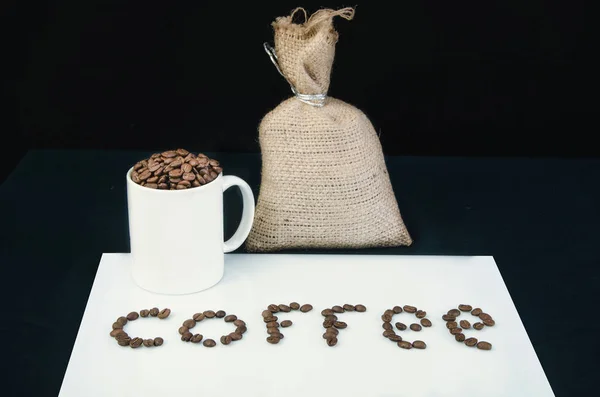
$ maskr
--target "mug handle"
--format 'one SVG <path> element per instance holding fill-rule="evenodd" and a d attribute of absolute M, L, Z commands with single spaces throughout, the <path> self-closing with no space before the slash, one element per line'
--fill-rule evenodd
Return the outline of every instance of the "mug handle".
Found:
<path fill-rule="evenodd" d="M 255 203 L 253 193 L 249 185 L 239 177 L 227 175 L 229 176 L 223 176 L 223 192 L 233 186 L 238 186 L 242 194 L 243 204 L 243 208 L 242 217 L 238 228 L 234 234 L 229 240 L 224 242 L 224 253 L 233 252 L 242 245 L 247 238 L 251 230 L 253 222 L 255 209 Z"/>

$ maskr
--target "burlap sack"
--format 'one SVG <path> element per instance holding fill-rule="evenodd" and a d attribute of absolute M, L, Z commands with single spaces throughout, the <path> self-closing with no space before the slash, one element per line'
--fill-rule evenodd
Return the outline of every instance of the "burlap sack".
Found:
<path fill-rule="evenodd" d="M 352 7 L 339 10 L 323 9 L 313 14 L 305 23 L 297 24 L 292 21 L 295 11 L 290 16 L 277 18 L 273 24 L 275 35 L 275 47 L 271 56 L 281 74 L 287 79 L 296 95 L 282 103 L 264 117 L 258 130 L 263 162 L 260 191 L 258 196 L 254 224 L 246 244 L 247 250 L 253 252 L 264 252 L 295 248 L 359 248 L 410 245 L 412 241 L 401 216 L 388 175 L 379 139 L 369 119 L 358 109 L 337 99 L 326 97 L 338 34 L 333 27 L 333 17 L 339 16 L 351 21 L 354 15 Z"/>

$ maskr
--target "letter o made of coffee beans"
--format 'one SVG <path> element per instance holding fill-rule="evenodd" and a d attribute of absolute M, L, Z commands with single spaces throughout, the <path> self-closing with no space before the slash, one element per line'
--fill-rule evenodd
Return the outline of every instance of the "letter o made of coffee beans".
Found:
<path fill-rule="evenodd" d="M 492 349 L 492 344 L 485 341 L 480 341 L 476 338 L 473 337 L 467 338 L 463 332 L 464 330 L 472 328 L 477 331 L 481 331 L 486 327 L 491 327 L 495 326 L 495 322 L 492 317 L 492 316 L 486 313 L 480 308 L 474 308 L 470 305 L 466 304 L 461 304 L 456 308 L 451 309 L 441 317 L 446 323 L 446 327 L 451 335 L 453 335 L 456 341 L 468 347 L 476 347 L 480 350 L 488 351 Z M 459 320 L 459 316 L 463 313 L 467 313 L 469 312 L 480 320 L 472 325 L 468 320 Z"/>
<path fill-rule="evenodd" d="M 288 305 L 284 304 L 271 304 L 262 313 L 263 320 L 266 326 L 267 332 L 269 336 L 265 340 L 272 345 L 280 344 L 278 343 L 284 338 L 284 334 L 281 332 L 281 328 L 287 328 L 292 326 L 293 322 L 289 320 L 280 321 L 279 317 L 276 314 L 280 315 L 294 311 L 299 311 L 302 313 L 308 313 L 313 309 L 313 305 L 307 304 L 301 306 L 298 302 L 293 302 Z"/>
<path fill-rule="evenodd" d="M 337 315 L 348 312 L 355 312 L 362 313 L 367 311 L 366 306 L 359 304 L 357 305 L 346 304 L 342 305 L 336 305 L 331 308 L 327 308 L 322 310 L 321 314 L 324 318 L 323 325 L 325 332 L 323 338 L 329 347 L 333 347 L 337 345 L 340 331 L 346 329 L 348 325 L 345 322 L 339 321 Z"/>
<path fill-rule="evenodd" d="M 169 317 L 171 310 L 167 308 L 160 310 L 157 308 L 153 308 L 149 310 L 144 309 L 139 312 L 131 312 L 126 316 L 119 317 L 113 324 L 110 336 L 114 338 L 119 346 L 127 347 L 128 346 L 134 349 L 144 346 L 148 348 L 162 346 L 164 342 L 163 337 L 158 337 L 149 339 L 145 339 L 138 337 L 131 337 L 125 332 L 124 328 L 127 323 L 131 321 L 135 321 L 139 318 L 149 318 L 156 317 L 163 320 Z"/>
<path fill-rule="evenodd" d="M 182 325 L 179 329 L 179 333 L 182 341 L 194 344 L 198 344 L 202 343 L 203 347 L 212 348 L 218 344 L 214 339 L 205 339 L 203 335 L 198 333 L 194 333 L 190 331 L 195 328 L 198 323 L 208 319 L 223 319 L 226 323 L 231 323 L 236 327 L 234 332 L 221 336 L 220 341 L 221 345 L 227 345 L 240 340 L 243 338 L 243 334 L 247 331 L 246 323 L 235 315 L 229 315 L 223 310 L 216 311 L 210 310 L 194 314 L 190 319 L 184 321 Z"/>
<path fill-rule="evenodd" d="M 402 306 L 396 306 L 391 309 L 386 310 L 381 317 L 383 322 L 382 327 L 384 329 L 383 336 L 404 350 L 417 349 L 421 350 L 426 349 L 427 346 L 425 342 L 421 340 L 416 340 L 413 342 L 405 341 L 400 335 L 396 334 L 394 327 L 399 331 L 405 331 L 409 329 L 416 332 L 421 332 L 424 327 L 428 328 L 432 326 L 432 322 L 426 318 L 427 313 L 414 306 L 408 305 Z M 395 325 L 392 324 L 394 316 L 403 313 L 414 314 L 418 322 L 415 322 L 408 326 L 400 322 L 395 323 Z"/>

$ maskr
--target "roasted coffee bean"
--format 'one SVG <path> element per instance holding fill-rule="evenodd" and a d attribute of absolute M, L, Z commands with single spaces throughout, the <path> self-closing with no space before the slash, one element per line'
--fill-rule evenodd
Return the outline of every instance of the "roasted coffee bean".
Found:
<path fill-rule="evenodd" d="M 152 176 L 152 174 L 149 170 L 145 169 L 138 175 L 139 180 L 141 181 L 145 181 Z"/>
<path fill-rule="evenodd" d="M 168 318 L 171 312 L 171 310 L 167 308 L 165 308 L 158 313 L 157 317 L 160 319 L 164 319 Z"/>
<path fill-rule="evenodd" d="M 190 154 L 187 150 L 180 148 L 176 150 L 176 153 L 181 156 L 186 156 Z"/>
<path fill-rule="evenodd" d="M 131 340 L 132 339 L 128 337 L 124 337 L 124 338 L 117 339 L 118 346 L 119 345 L 125 347 L 130 346 Z"/>
<path fill-rule="evenodd" d="M 277 332 L 275 333 L 271 333 L 270 336 L 276 337 L 283 340 L 284 336 L 281 332 Z"/>
<path fill-rule="evenodd" d="M 313 308 L 313 306 L 309 304 L 304 304 L 306 305 L 302 305 L 300 309 L 301 312 L 306 313 L 312 310 Z"/>
<path fill-rule="evenodd" d="M 177 189 L 179 190 L 183 190 L 191 187 L 191 183 L 188 181 L 182 181 L 177 184 Z"/>
<path fill-rule="evenodd" d="M 335 328 L 331 327 L 333 328 L 328 328 L 326 331 L 326 333 L 336 335 L 336 336 L 339 335 L 339 330 Z"/>
<path fill-rule="evenodd" d="M 384 322 L 382 325 L 383 329 L 386 330 L 393 330 L 393 328 L 392 324 L 388 322 Z"/>
<path fill-rule="evenodd" d="M 147 184 L 145 185 L 148 186 L 150 184 L 157 184 L 159 177 L 157 176 L 149 178 L 146 181 Z"/>
<path fill-rule="evenodd" d="M 291 309 L 288 305 L 282 304 L 279 305 L 279 310 L 286 313 L 291 311 Z"/>
<path fill-rule="evenodd" d="M 387 338 L 390 338 L 388 337 L 393 336 L 397 334 L 392 330 L 386 330 L 383 332 L 383 336 Z"/>
<path fill-rule="evenodd" d="M 478 331 L 483 329 L 485 325 L 483 324 L 484 323 L 478 322 L 474 324 L 473 323 L 473 328 Z"/>
<path fill-rule="evenodd" d="M 125 332 L 121 333 L 120 333 L 115 336 L 115 339 L 119 340 L 120 339 L 129 338 L 128 334 Z"/>
<path fill-rule="evenodd" d="M 180 335 L 182 335 L 187 332 L 189 332 L 189 328 L 188 328 L 185 326 L 181 326 L 178 331 Z"/>
<path fill-rule="evenodd" d="M 270 304 L 272 305 L 269 305 L 267 310 L 272 314 L 272 313 L 276 313 L 279 312 L 279 306 L 274 304 Z M 263 311 L 263 315 L 264 317 L 264 313 Z"/>
<path fill-rule="evenodd" d="M 293 303 L 289 303 L 291 304 L 289 305 L 292 310 L 299 310 L 300 308 L 300 304 L 296 302 L 291 302 Z"/>
<path fill-rule="evenodd" d="M 154 347 L 154 340 L 152 339 L 144 339 L 143 341 L 143 345 L 146 347 Z"/>
<path fill-rule="evenodd" d="M 416 314 L 416 317 L 420 319 L 425 318 L 427 314 L 426 312 L 422 310 L 418 310 Z"/>
<path fill-rule="evenodd" d="M 123 327 L 122 323 L 116 322 L 112 324 L 112 329 L 114 330 L 118 329 L 122 329 Z"/>
<path fill-rule="evenodd" d="M 398 330 L 403 331 L 407 329 L 407 326 L 405 324 L 398 322 L 395 325 L 395 326 Z"/>
<path fill-rule="evenodd" d="M 175 168 L 168 172 L 169 177 L 174 178 L 181 178 L 182 174 L 183 176 L 183 172 L 181 169 L 177 168 Z"/>
<path fill-rule="evenodd" d="M 177 155 L 176 151 L 172 150 L 171 150 L 160 153 L 162 154 L 160 155 L 165 158 L 172 158 L 177 156 Z"/>
<path fill-rule="evenodd" d="M 469 329 L 471 328 L 471 324 L 467 320 L 464 320 L 460 321 L 460 327 L 464 329 Z"/>
<path fill-rule="evenodd" d="M 243 337 L 243 335 L 239 333 L 235 332 L 231 333 L 228 335 L 231 337 L 232 341 L 238 341 L 242 339 Z"/>
<path fill-rule="evenodd" d="M 330 315 L 325 317 L 324 316 L 324 321 L 337 321 L 338 319 L 338 317 L 334 315 Z"/>
<path fill-rule="evenodd" d="M 158 189 L 158 184 L 154 183 L 146 183 L 144 186 L 148 188 L 154 189 Z"/>
<path fill-rule="evenodd" d="M 139 314 L 136 312 L 132 312 L 127 315 L 128 322 L 129 321 L 133 321 L 139 318 Z"/>
<path fill-rule="evenodd" d="M 468 347 L 473 347 L 477 345 L 478 341 L 476 338 L 469 338 L 464 341 L 465 345 L 470 346 Z"/>
<path fill-rule="evenodd" d="M 209 164 L 213 167 L 218 167 L 220 165 L 219 161 L 212 159 L 210 161 L 209 159 Z"/>
<path fill-rule="evenodd" d="M 232 341 L 232 338 L 228 335 L 222 335 L 220 339 L 221 344 L 225 345 L 229 345 Z"/>
<path fill-rule="evenodd" d="M 247 330 L 247 329 L 246 325 L 242 325 L 237 327 L 235 332 L 240 334 L 244 334 Z"/>
<path fill-rule="evenodd" d="M 326 316 L 333 315 L 335 314 L 333 310 L 329 309 L 324 309 L 321 313 L 322 316 Z"/>
<path fill-rule="evenodd" d="M 326 320 L 322 323 L 324 329 L 325 328 L 330 328 L 334 326 L 335 321 L 327 320 Z"/>
<path fill-rule="evenodd" d="M 215 341 L 211 339 L 208 339 L 204 341 L 203 344 L 205 347 L 212 348 L 216 346 L 216 342 Z"/>
<path fill-rule="evenodd" d="M 401 342 L 403 340 L 401 336 L 395 334 L 393 335 L 388 337 L 389 340 L 393 342 Z"/>
<path fill-rule="evenodd" d="M 191 343 L 196 343 L 196 344 L 201 342 L 203 338 L 203 335 L 199 334 L 195 334 L 190 340 Z"/>
<path fill-rule="evenodd" d="M 423 327 L 430 327 L 432 326 L 432 322 L 429 319 L 425 318 L 423 320 L 422 318 L 420 322 Z"/>
<path fill-rule="evenodd" d="M 129 344 L 131 348 L 139 348 L 143 343 L 143 339 L 138 337 L 131 339 L 131 340 Z"/>
<path fill-rule="evenodd" d="M 456 334 L 455 336 L 455 340 L 458 342 L 464 342 L 466 338 L 466 336 L 464 334 L 460 333 L 461 334 Z"/>
<path fill-rule="evenodd" d="M 213 167 L 213 169 L 216 174 L 220 174 L 222 171 L 223 170 L 222 167 L 218 166 L 217 167 Z"/>
<path fill-rule="evenodd" d="M 396 306 L 392 309 L 395 314 L 399 314 L 403 312 L 403 311 L 402 307 L 398 306 Z"/>
<path fill-rule="evenodd" d="M 233 322 L 237 320 L 237 316 L 233 315 L 228 315 L 224 317 L 224 321 L 227 322 Z"/>
<path fill-rule="evenodd" d="M 264 310 L 261 315 L 262 315 L 263 319 L 264 318 L 272 317 L 273 316 L 273 312 L 269 310 Z"/>
<path fill-rule="evenodd" d="M 355 306 L 348 304 L 347 304 L 343 305 L 343 307 L 344 311 L 348 312 L 352 312 L 355 311 Z"/>
<path fill-rule="evenodd" d="M 384 315 L 388 315 L 388 316 L 392 317 L 396 314 L 395 313 L 392 309 L 389 309 L 384 312 Z"/>
<path fill-rule="evenodd" d="M 123 326 L 125 326 L 126 325 L 128 321 L 126 317 L 120 316 L 122 317 L 120 317 L 115 321 L 118 323 L 122 325 Z"/>
<path fill-rule="evenodd" d="M 338 305 L 334 306 L 333 305 L 332 310 L 336 313 L 342 313 L 344 312 L 344 308 Z"/>
<path fill-rule="evenodd" d="M 408 350 L 412 349 L 412 344 L 410 342 L 404 341 L 400 341 L 399 343 L 398 341 L 398 346 L 401 348 Z"/>
<path fill-rule="evenodd" d="M 492 318 L 489 314 L 485 313 L 481 313 L 480 315 L 479 313 L 479 318 L 482 320 L 491 320 Z"/>
<path fill-rule="evenodd" d="M 271 317 L 267 317 L 262 320 L 266 323 L 279 321 L 277 316 L 269 316 Z"/>
<path fill-rule="evenodd" d="M 114 329 L 110 332 L 110 336 L 113 337 L 115 337 L 120 334 L 124 333 L 126 332 L 122 329 Z"/>
<path fill-rule="evenodd" d="M 337 337 L 333 336 L 333 337 L 326 339 L 327 343 L 327 344 L 329 347 L 333 347 L 333 346 L 337 345 L 338 341 Z"/>
<path fill-rule="evenodd" d="M 246 323 L 242 320 L 240 319 L 238 319 L 234 321 L 233 324 L 237 327 L 242 325 L 246 325 Z"/>
<path fill-rule="evenodd" d="M 140 311 L 140 316 L 144 318 L 148 317 L 149 315 L 149 310 L 148 310 L 145 309 Z"/>
<path fill-rule="evenodd" d="M 453 329 L 458 327 L 458 323 L 455 321 L 451 321 L 446 323 L 446 327 L 449 329 Z"/>
<path fill-rule="evenodd" d="M 456 320 L 456 318 L 455 316 L 447 315 L 448 314 L 442 316 L 442 318 L 443 320 L 448 322 L 452 322 Z"/>
<path fill-rule="evenodd" d="M 450 316 L 457 317 L 461 315 L 461 314 L 460 310 L 456 309 L 452 309 L 447 312 L 447 314 Z"/>
<path fill-rule="evenodd" d="M 422 326 L 418 324 L 414 323 L 416 324 L 411 324 L 410 327 L 411 330 L 418 332 L 422 330 Z"/>
<path fill-rule="evenodd" d="M 278 344 L 280 342 L 280 338 L 274 336 L 270 336 L 266 338 L 266 341 L 271 344 Z"/>
<path fill-rule="evenodd" d="M 477 343 L 477 348 L 481 350 L 491 350 L 492 348 L 492 344 L 488 342 L 481 342 Z"/>
<path fill-rule="evenodd" d="M 211 319 L 215 317 L 216 315 L 216 313 L 215 312 L 211 310 L 206 310 L 208 311 L 204 311 L 203 313 L 205 317 Z"/>
<path fill-rule="evenodd" d="M 362 313 L 367 311 L 367 310 L 366 306 L 365 306 L 361 304 L 357 305 L 356 304 L 355 309 L 356 311 Z"/>
<path fill-rule="evenodd" d="M 495 325 L 495 321 L 492 319 L 487 319 L 482 321 L 485 326 L 492 327 Z"/>
<path fill-rule="evenodd" d="M 187 163 L 185 164 L 183 164 L 181 168 L 185 174 L 190 173 L 192 172 L 192 168 L 193 168 L 191 164 Z M 192 178 L 195 178 L 195 176 L 192 176 Z"/>
<path fill-rule="evenodd" d="M 347 324 L 345 322 L 337 321 L 335 322 L 334 322 L 333 326 L 338 329 L 343 329 L 347 328 Z"/>
<path fill-rule="evenodd" d="M 191 329 L 195 327 L 196 323 L 196 321 L 192 319 L 187 319 L 189 320 L 184 321 L 183 326 L 189 328 L 187 329 Z"/>
<path fill-rule="evenodd" d="M 155 307 L 155 308 L 150 309 L 149 314 L 153 317 L 157 317 L 160 311 L 159 309 Z"/>
<path fill-rule="evenodd" d="M 279 327 L 271 327 L 267 328 L 267 333 L 270 334 L 276 334 L 280 332 L 279 329 Z"/>
<path fill-rule="evenodd" d="M 426 349 L 426 345 L 425 342 L 421 341 L 414 341 L 412 344 L 413 348 L 418 349 Z"/>
<path fill-rule="evenodd" d="M 286 320 L 281 322 L 281 326 L 282 328 L 286 328 L 292 326 L 293 322 L 290 320 Z"/>
<path fill-rule="evenodd" d="M 181 158 L 177 158 L 171 162 L 170 165 L 170 166 L 174 168 L 178 168 L 182 166 L 183 162 L 183 159 Z M 184 171 L 182 170 L 181 170 L 182 172 Z"/>
<path fill-rule="evenodd" d="M 473 309 L 471 305 L 461 304 L 458 307 L 459 310 L 463 312 L 469 312 L 473 310 Z"/>
<path fill-rule="evenodd" d="M 403 308 L 404 311 L 409 313 L 413 314 L 417 312 L 417 308 L 413 306 L 407 305 L 406 304 Z"/>
<path fill-rule="evenodd" d="M 203 320 L 204 320 L 205 317 L 203 313 L 197 313 L 193 315 L 193 317 L 194 321 L 199 322 Z"/>
<path fill-rule="evenodd" d="M 478 316 L 482 313 L 482 309 L 478 308 L 476 308 L 472 310 L 471 313 L 474 316 Z"/>
<path fill-rule="evenodd" d="M 391 322 L 393 317 L 388 314 L 383 314 L 381 317 L 382 321 L 387 322 Z"/>
<path fill-rule="evenodd" d="M 218 310 L 220 311 L 217 311 L 215 315 L 217 319 L 218 318 L 224 318 L 226 316 L 226 312 L 222 310 Z"/>
<path fill-rule="evenodd" d="M 455 335 L 463 332 L 462 328 L 454 328 L 450 330 L 450 333 L 453 335 Z"/>
<path fill-rule="evenodd" d="M 160 337 L 156 337 L 158 338 L 154 338 L 154 346 L 162 346 L 164 342 L 164 339 Z"/>
<path fill-rule="evenodd" d="M 192 338 L 194 335 L 190 332 L 189 331 L 182 334 L 181 339 L 182 341 L 189 342 Z"/>
<path fill-rule="evenodd" d="M 280 326 L 278 322 L 269 322 L 271 323 L 267 323 L 266 326 L 268 328 L 278 328 Z"/>

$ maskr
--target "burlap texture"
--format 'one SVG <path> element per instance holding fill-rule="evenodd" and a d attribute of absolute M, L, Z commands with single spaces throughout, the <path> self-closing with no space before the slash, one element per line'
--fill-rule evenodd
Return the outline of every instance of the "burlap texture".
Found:
<path fill-rule="evenodd" d="M 282 103 L 263 118 L 259 128 L 259 139 L 262 155 L 262 171 L 260 188 L 253 227 L 246 243 L 249 252 L 265 252 L 296 248 L 359 248 L 410 245 L 412 241 L 402 219 L 387 171 L 380 142 L 372 124 L 363 112 L 345 102 L 329 97 L 323 107 L 312 106 L 292 97 Z M 273 25 L 275 33 L 275 49 L 280 69 L 290 83 L 302 94 L 327 94 L 338 35 L 333 26 L 333 17 L 338 16 L 351 20 L 355 12 L 351 7 L 336 11 L 328 9 L 317 11 L 305 23 L 295 24 L 292 20 L 293 15 L 277 18 Z"/>

